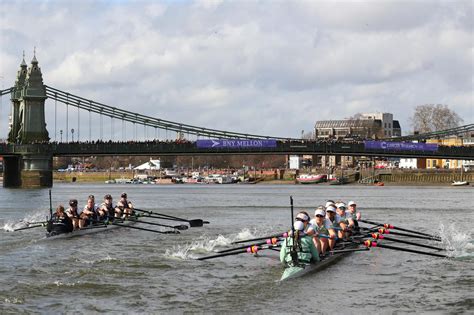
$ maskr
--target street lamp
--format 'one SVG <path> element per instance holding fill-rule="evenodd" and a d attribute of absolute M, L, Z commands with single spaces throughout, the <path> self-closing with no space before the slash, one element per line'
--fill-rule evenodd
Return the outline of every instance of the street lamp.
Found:
<path fill-rule="evenodd" d="M 72 138 L 72 142 L 74 142 L 74 130 L 72 127 L 71 132 Z"/>
<path fill-rule="evenodd" d="M 60 133 L 60 141 L 62 144 L 62 139 L 63 131 L 61 128 Z"/>

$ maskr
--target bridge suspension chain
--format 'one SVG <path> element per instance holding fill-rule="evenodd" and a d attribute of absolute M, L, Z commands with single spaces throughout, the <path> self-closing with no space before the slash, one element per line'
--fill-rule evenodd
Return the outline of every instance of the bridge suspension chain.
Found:
<path fill-rule="evenodd" d="M 60 102 L 66 103 L 67 101 L 71 105 L 103 115 L 113 117 L 119 115 L 123 116 L 123 120 L 137 124 L 146 125 L 177 132 L 187 132 L 188 134 L 199 135 L 208 135 L 209 137 L 222 138 L 235 138 L 258 139 L 294 140 L 301 140 L 294 138 L 284 138 L 242 133 L 206 128 L 185 124 L 174 122 L 135 113 L 82 98 L 45 85 L 47 96 Z M 89 106 L 87 107 L 82 103 L 88 102 Z"/>

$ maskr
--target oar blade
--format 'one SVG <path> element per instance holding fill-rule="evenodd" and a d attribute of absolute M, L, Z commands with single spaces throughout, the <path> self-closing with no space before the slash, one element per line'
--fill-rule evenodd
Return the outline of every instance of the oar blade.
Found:
<path fill-rule="evenodd" d="M 186 225 L 176 225 L 178 226 L 174 226 L 173 228 L 179 230 L 187 230 L 188 228 L 188 226 Z"/>
<path fill-rule="evenodd" d="M 189 220 L 188 222 L 190 226 L 191 227 L 202 227 L 204 223 L 205 222 L 201 219 L 192 219 L 194 220 Z"/>
<path fill-rule="evenodd" d="M 181 233 L 177 230 L 168 230 L 160 233 L 164 234 L 179 234 Z"/>

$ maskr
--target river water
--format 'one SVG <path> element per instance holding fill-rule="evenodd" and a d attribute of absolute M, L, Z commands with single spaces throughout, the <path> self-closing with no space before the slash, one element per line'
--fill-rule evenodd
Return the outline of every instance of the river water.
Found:
<path fill-rule="evenodd" d="M 99 185 L 71 184 L 55 184 L 52 190 L 54 206 L 76 197 L 83 205 L 90 193 L 100 196 L 110 192 L 116 198 L 125 189 L 137 208 L 158 211 L 192 219 L 201 218 L 212 223 L 200 228 L 190 228 L 179 235 L 154 233 L 124 228 L 69 239 L 44 241 L 43 228 L 14 232 L 4 231 L 21 220 L 42 220 L 48 214 L 49 200 L 47 189 L 35 190 L 0 189 L 0 226 L 4 228 L 0 232 L 0 313 L 117 313 L 262 313 L 266 314 L 307 313 L 359 314 L 372 313 L 392 314 L 403 313 L 468 313 L 474 311 L 474 246 L 472 225 L 474 221 L 474 189 L 470 187 L 401 187 L 257 185 Z M 244 254 L 197 262 L 196 257 L 211 254 L 211 250 L 222 249 L 234 240 L 263 236 L 283 231 L 290 226 L 289 195 L 294 197 L 296 210 L 303 209 L 312 210 L 327 199 L 354 200 L 365 218 L 432 233 L 441 233 L 446 243 L 432 245 L 454 247 L 453 259 L 438 258 L 379 248 L 351 254 L 332 266 L 317 273 L 283 283 L 278 283 L 282 270 L 275 251 L 262 251 L 260 257 Z"/>

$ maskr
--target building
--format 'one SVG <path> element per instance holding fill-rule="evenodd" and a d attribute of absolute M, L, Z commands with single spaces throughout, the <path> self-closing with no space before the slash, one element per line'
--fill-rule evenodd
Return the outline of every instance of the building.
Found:
<path fill-rule="evenodd" d="M 400 158 L 399 164 L 399 168 L 406 169 L 425 169 L 426 167 L 426 159 L 422 158 L 421 159 L 415 158 Z"/>
<path fill-rule="evenodd" d="M 327 138 L 335 138 L 337 139 L 341 138 L 354 137 L 365 139 L 370 138 L 383 138 L 383 133 L 381 121 L 377 120 L 361 119 L 348 119 L 344 120 L 333 120 L 317 121 L 315 125 L 315 135 L 316 139 Z"/>
<path fill-rule="evenodd" d="M 314 134 L 316 140 L 321 139 L 355 140 L 372 139 L 381 139 L 401 136 L 401 128 L 398 120 L 393 120 L 393 114 L 389 113 L 368 113 L 358 114 L 352 119 L 315 121 Z M 313 166 L 330 167 L 341 165 L 343 167 L 354 167 L 357 161 L 352 157 L 344 156 L 340 157 L 334 156 L 315 156 L 313 159 Z"/>
<path fill-rule="evenodd" d="M 470 160 L 466 160 L 442 159 L 426 159 L 426 168 L 429 169 L 445 168 L 446 169 L 458 169 L 462 167 L 469 168 L 474 165 L 474 161 Z M 436 143 L 440 145 L 449 146 L 470 146 L 474 145 L 474 134 L 467 134 L 462 137 L 453 137 L 442 139 L 429 139 L 425 142 L 430 143 Z"/>
<path fill-rule="evenodd" d="M 156 170 L 160 170 L 160 160 L 156 160 L 150 159 L 151 160 L 138 166 L 133 169 L 139 171 Z"/>
<path fill-rule="evenodd" d="M 399 122 L 397 120 L 393 120 L 393 113 L 381 113 L 377 112 L 375 113 L 364 113 L 360 115 L 360 119 L 367 120 L 379 121 L 381 125 L 381 133 L 383 133 L 383 138 L 388 138 L 392 137 L 401 136 L 401 130 Z"/>

